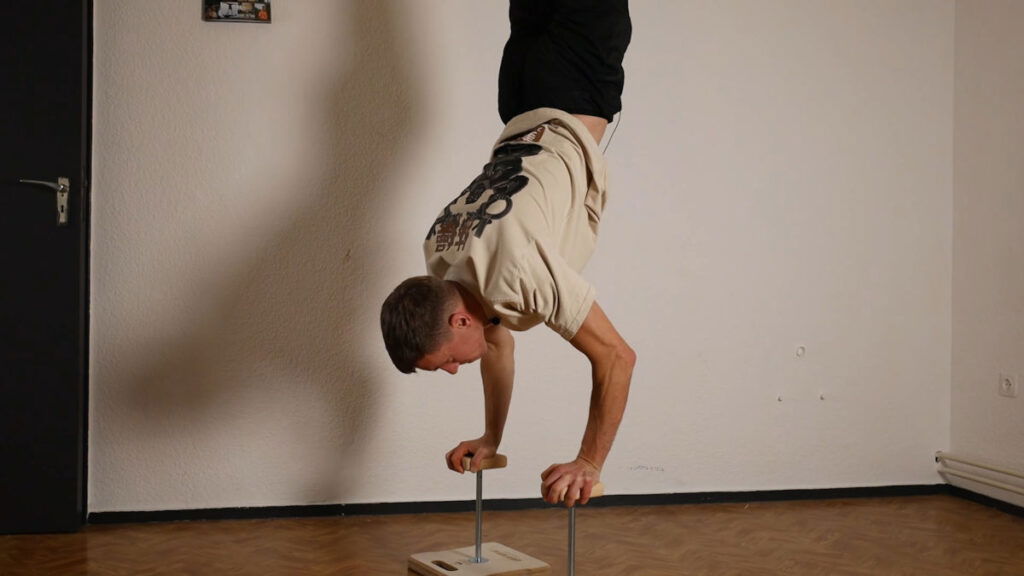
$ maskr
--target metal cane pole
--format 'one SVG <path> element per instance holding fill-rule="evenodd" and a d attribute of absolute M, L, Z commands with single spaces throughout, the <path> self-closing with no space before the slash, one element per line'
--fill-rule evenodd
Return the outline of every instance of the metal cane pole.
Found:
<path fill-rule="evenodd" d="M 574 576 L 575 572 L 575 505 L 569 509 L 568 534 L 568 549 L 567 572 L 568 576 Z"/>
<path fill-rule="evenodd" d="M 476 474 L 476 515 L 475 538 L 475 555 L 471 562 L 474 563 L 482 563 L 487 561 L 482 556 L 482 498 L 483 482 L 482 478 L 483 470 L 478 470 Z"/>

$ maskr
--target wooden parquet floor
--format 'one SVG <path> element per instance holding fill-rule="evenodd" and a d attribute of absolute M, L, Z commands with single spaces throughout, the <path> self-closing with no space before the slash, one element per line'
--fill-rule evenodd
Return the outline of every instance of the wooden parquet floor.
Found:
<path fill-rule="evenodd" d="M 1024 519 L 948 495 L 891 498 L 670 506 L 583 508 L 577 514 L 577 572 L 580 576 L 771 575 L 821 575 L 1024 576 Z M 406 560 L 411 553 L 467 546 L 473 543 L 473 513 L 106 525 L 94 525 L 77 534 L 0 536 L 0 575 L 52 575 L 406 575 Z M 543 509 L 507 512 L 485 512 L 484 537 L 549 562 L 554 576 L 566 573 L 566 515 L 564 510 Z"/>

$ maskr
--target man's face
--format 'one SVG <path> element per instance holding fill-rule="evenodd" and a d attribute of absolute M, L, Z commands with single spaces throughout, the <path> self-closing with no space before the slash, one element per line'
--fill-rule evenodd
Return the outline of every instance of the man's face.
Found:
<path fill-rule="evenodd" d="M 456 374 L 460 365 L 472 363 L 484 356 L 487 350 L 487 344 L 482 330 L 453 329 L 451 338 L 434 352 L 426 355 L 417 362 L 416 367 L 421 370 L 430 371 L 443 370 L 451 374 Z"/>

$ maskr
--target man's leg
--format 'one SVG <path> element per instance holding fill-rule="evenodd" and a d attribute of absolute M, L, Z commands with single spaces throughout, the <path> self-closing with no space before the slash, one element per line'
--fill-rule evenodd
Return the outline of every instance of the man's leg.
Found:
<path fill-rule="evenodd" d="M 574 115 L 589 116 L 610 121 L 621 108 L 621 97 L 624 81 L 622 61 L 631 36 L 631 24 L 627 0 L 511 0 L 509 12 L 511 32 L 504 50 L 499 79 L 499 112 L 504 123 L 524 112 L 541 107 L 557 108 Z"/>

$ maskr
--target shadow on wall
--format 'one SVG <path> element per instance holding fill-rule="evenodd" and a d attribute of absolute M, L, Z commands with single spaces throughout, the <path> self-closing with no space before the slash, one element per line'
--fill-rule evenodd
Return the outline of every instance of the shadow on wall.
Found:
<path fill-rule="evenodd" d="M 272 238 L 254 239 L 254 243 L 268 247 L 254 259 L 229 271 L 228 288 L 210 317 L 179 337 L 158 360 L 134 372 L 127 399 L 141 436 L 130 441 L 142 450 L 159 452 L 156 474 L 190 475 L 199 486 L 181 487 L 181 494 L 251 494 L 258 499 L 288 499 L 284 504 L 345 502 L 360 481 L 359 471 L 368 465 L 367 432 L 381 411 L 373 363 L 368 361 L 371 346 L 381 346 L 376 317 L 383 297 L 366 291 L 380 267 L 370 248 L 382 241 L 377 230 L 392 201 L 381 190 L 389 170 L 395 165 L 415 126 L 416 102 L 408 49 L 396 21 L 396 1 L 358 1 L 350 3 L 347 41 L 353 50 L 345 73 L 328 86 L 316 139 L 308 143 L 307 165 L 330 166 L 328 181 L 314 183 L 316 190 L 280 188 L 274 194 L 307 198 L 304 213 L 283 215 L 290 223 Z M 269 493 L 250 485 L 265 478 L 274 484 L 287 483 Z M 309 182 L 308 174 L 282 174 L 279 182 Z M 217 470 L 182 472 L 179 467 L 199 468 L 206 462 Z M 146 499 L 167 500 L 164 493 Z"/>

